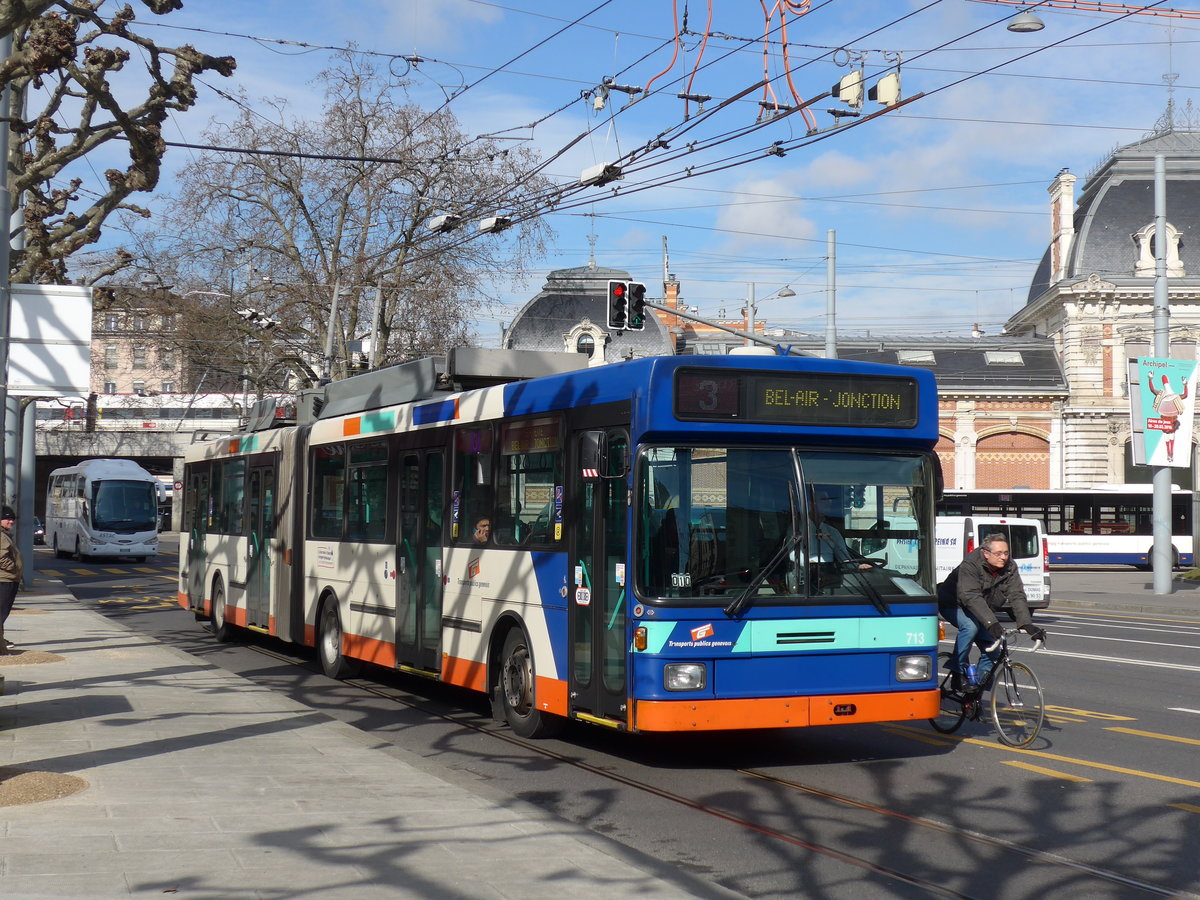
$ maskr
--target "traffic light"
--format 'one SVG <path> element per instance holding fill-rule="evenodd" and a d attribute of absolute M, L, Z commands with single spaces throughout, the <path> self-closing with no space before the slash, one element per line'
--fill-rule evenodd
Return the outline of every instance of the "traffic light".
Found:
<path fill-rule="evenodd" d="M 845 76 L 835 85 L 830 89 L 833 97 L 856 109 L 861 108 L 863 104 L 864 87 L 863 82 L 863 74 L 861 70 L 855 70 Z"/>
<path fill-rule="evenodd" d="M 868 90 L 868 99 L 884 106 L 892 106 L 899 102 L 901 93 L 900 73 L 896 71 L 883 76 L 879 81 Z"/>
<path fill-rule="evenodd" d="M 646 287 L 643 283 L 629 282 L 627 295 L 628 301 L 628 329 L 633 330 L 645 330 L 645 301 Z"/>
<path fill-rule="evenodd" d="M 608 302 L 608 327 L 622 329 L 626 327 L 628 307 L 628 285 L 622 281 L 609 281 L 607 294 Z"/>
<path fill-rule="evenodd" d="M 862 509 L 865 505 L 865 487 L 861 485 L 856 485 L 851 487 L 851 505 L 857 509 Z"/>

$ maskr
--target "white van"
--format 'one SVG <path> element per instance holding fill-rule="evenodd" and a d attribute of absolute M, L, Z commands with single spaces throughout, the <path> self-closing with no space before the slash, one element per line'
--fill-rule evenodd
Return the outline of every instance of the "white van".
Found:
<path fill-rule="evenodd" d="M 1049 607 L 1050 592 L 1049 554 L 1041 523 L 1035 519 L 1000 516 L 984 516 L 974 515 L 965 517 L 937 516 L 936 521 L 936 578 L 939 585 L 962 560 L 966 554 L 974 550 L 987 535 L 1001 533 L 1007 537 L 1011 555 L 1019 570 L 1030 611 Z"/>

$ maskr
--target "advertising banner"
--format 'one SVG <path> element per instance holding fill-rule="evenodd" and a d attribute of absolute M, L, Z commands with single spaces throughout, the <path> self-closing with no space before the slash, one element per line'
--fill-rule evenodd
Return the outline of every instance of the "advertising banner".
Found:
<path fill-rule="evenodd" d="M 1197 366 L 1195 361 L 1148 357 L 1129 361 L 1132 434 L 1135 465 L 1190 467 Z"/>

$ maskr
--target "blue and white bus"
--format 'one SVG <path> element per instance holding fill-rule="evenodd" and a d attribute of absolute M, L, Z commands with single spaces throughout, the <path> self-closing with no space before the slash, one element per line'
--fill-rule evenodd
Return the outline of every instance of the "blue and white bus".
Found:
<path fill-rule="evenodd" d="M 178 602 L 211 622 L 219 639 L 244 628 L 315 647 L 326 673 L 339 677 L 365 661 L 488 693 L 496 714 L 523 736 L 545 735 L 571 718 L 633 732 L 784 727 L 930 718 L 938 714 L 933 516 L 938 486 L 936 390 L 930 372 L 823 358 L 655 357 L 477 388 L 454 370 L 435 380 L 431 361 L 396 367 L 397 388 L 380 381 L 390 370 L 336 383 L 314 421 L 240 434 L 189 450 L 185 465 Z"/>
<path fill-rule="evenodd" d="M 1004 490 L 947 490 L 939 504 L 939 515 L 971 515 L 1023 517 L 1040 521 L 1046 536 L 1050 565 L 1128 565 L 1148 569 L 1152 563 L 1153 537 L 1153 487 L 1148 484 L 1110 484 L 1083 489 L 1043 490 L 1018 489 Z M 1173 489 L 1170 516 L 1174 566 L 1193 565 L 1193 496 L 1190 490 Z"/>
<path fill-rule="evenodd" d="M 93 557 L 127 557 L 139 561 L 158 553 L 158 514 L 161 489 L 158 479 L 131 459 L 88 459 L 75 465 L 52 470 L 48 479 L 46 506 L 45 541 L 60 559 L 73 555 L 81 561 Z"/>

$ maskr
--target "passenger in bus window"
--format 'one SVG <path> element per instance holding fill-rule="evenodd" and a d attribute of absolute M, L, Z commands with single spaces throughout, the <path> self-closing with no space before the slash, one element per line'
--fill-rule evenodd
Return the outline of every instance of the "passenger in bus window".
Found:
<path fill-rule="evenodd" d="M 489 517 L 485 517 L 478 520 L 475 525 L 473 533 L 473 539 L 476 544 L 487 544 L 490 539 L 490 533 L 491 523 Z"/>

